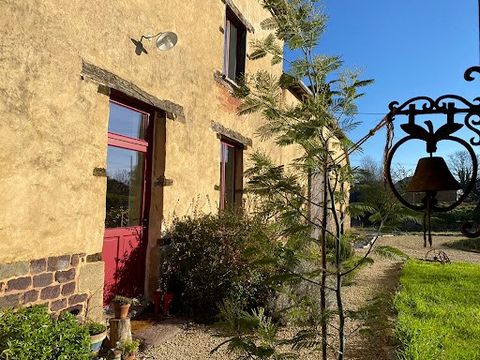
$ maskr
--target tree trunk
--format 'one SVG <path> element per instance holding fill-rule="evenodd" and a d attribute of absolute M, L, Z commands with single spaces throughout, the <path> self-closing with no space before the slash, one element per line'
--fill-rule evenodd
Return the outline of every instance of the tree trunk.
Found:
<path fill-rule="evenodd" d="M 327 259 L 326 254 L 327 250 L 326 245 L 326 236 L 328 209 L 328 203 L 327 199 L 328 195 L 327 180 L 328 173 L 327 164 L 326 161 L 323 166 L 323 195 L 322 218 L 321 241 L 321 250 L 322 254 L 321 263 L 322 268 L 320 292 L 320 307 L 322 319 L 321 331 L 322 345 L 322 360 L 327 360 L 327 318 L 326 293 L 327 271 Z"/>
<path fill-rule="evenodd" d="M 339 346 L 337 358 L 339 360 L 343 360 L 345 351 L 345 315 L 343 306 L 342 291 L 341 254 L 341 237 L 343 234 L 336 207 L 335 198 L 335 194 L 336 188 L 333 189 L 329 178 L 326 178 L 329 193 L 331 209 L 335 225 L 335 253 L 336 275 L 336 288 L 335 288 L 339 325 L 338 330 Z M 338 183 L 339 174 L 335 171 L 335 187 Z"/>

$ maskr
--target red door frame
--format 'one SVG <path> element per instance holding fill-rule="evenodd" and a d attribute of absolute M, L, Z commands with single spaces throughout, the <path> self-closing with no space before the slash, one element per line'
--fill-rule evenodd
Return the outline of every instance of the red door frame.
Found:
<path fill-rule="evenodd" d="M 220 157 L 221 161 L 220 178 L 220 210 L 224 210 L 226 205 L 225 201 L 226 191 L 226 164 L 224 156 L 224 148 L 233 148 L 234 154 L 234 170 L 236 163 L 236 158 L 237 146 L 230 142 L 222 138 L 221 141 L 221 152 Z M 235 189 L 235 175 L 234 180 L 233 189 Z"/>
<path fill-rule="evenodd" d="M 150 203 L 152 159 L 154 117 L 155 113 L 154 109 L 145 104 L 130 98 L 120 93 L 112 91 L 110 102 L 118 105 L 141 113 L 147 116 L 147 126 L 145 130 L 145 139 L 132 138 L 114 133 L 108 132 L 108 146 L 132 150 L 144 153 L 144 170 L 142 188 L 142 208 L 141 206 L 142 221 L 140 225 L 131 227 L 109 228 L 105 228 L 104 239 L 109 238 L 113 238 L 128 235 L 133 236 L 141 230 L 141 236 L 140 243 L 142 247 L 140 250 L 143 254 L 141 268 L 140 270 L 142 278 L 137 280 L 142 282 L 140 287 L 143 293 L 143 289 L 145 278 L 145 268 L 146 252 L 148 241 L 148 226 Z M 113 294 L 104 294 L 104 303 L 108 302 Z M 118 261 L 116 261 L 116 272 L 118 269 Z"/>

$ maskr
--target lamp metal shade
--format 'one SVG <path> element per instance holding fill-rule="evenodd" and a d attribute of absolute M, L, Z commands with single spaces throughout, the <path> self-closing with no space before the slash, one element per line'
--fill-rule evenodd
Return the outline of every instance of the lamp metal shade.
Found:
<path fill-rule="evenodd" d="M 178 38 L 176 33 L 172 32 L 164 32 L 159 35 L 156 41 L 156 45 L 159 50 L 162 51 L 166 51 L 171 49 L 177 44 Z"/>
<path fill-rule="evenodd" d="M 453 190 L 457 190 L 461 188 L 460 185 L 451 173 L 445 161 L 442 157 L 427 157 L 419 159 L 415 172 L 411 180 L 406 189 L 407 192 L 432 192 Z"/>

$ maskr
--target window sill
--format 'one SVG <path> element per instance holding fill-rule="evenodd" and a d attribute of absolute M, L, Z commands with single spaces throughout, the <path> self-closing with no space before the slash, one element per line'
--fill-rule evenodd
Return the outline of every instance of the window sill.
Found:
<path fill-rule="evenodd" d="M 225 87 L 231 92 L 233 93 L 234 91 L 239 89 L 240 87 L 235 81 L 229 78 L 224 74 L 219 71 L 215 71 L 214 76 L 215 81 L 216 81 L 220 84 Z"/>

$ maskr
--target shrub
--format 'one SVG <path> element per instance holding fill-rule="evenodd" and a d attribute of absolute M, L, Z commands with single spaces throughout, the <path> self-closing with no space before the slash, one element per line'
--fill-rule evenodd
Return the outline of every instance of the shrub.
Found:
<path fill-rule="evenodd" d="M 399 260 L 403 261 L 408 259 L 409 257 L 407 254 L 400 250 L 394 247 L 390 246 L 378 246 L 374 248 L 374 253 L 380 256 L 391 259 L 395 260 Z"/>
<path fill-rule="evenodd" d="M 346 261 L 351 258 L 354 254 L 354 249 L 352 245 L 353 237 L 352 233 L 348 233 L 340 237 L 340 261 L 342 262 Z M 332 235 L 327 236 L 327 240 L 326 244 L 329 261 L 333 263 L 335 258 L 336 239 Z"/>
<path fill-rule="evenodd" d="M 90 341 L 88 329 L 78 324 L 77 319 L 72 314 L 66 313 L 55 320 L 48 313 L 45 306 L 35 306 L 28 308 L 23 308 L 16 311 L 10 310 L 0 310 L 0 359 L 11 359 L 26 360 L 30 359 L 41 360 L 55 359 L 60 360 L 85 360 L 90 359 Z"/>
<path fill-rule="evenodd" d="M 86 326 L 88 330 L 89 335 L 93 336 L 94 335 L 100 334 L 106 331 L 107 330 L 107 326 L 101 323 L 96 322 L 92 321 L 88 321 L 90 322 L 87 322 Z"/>
<path fill-rule="evenodd" d="M 116 295 L 112 300 L 111 302 L 114 303 L 122 305 L 134 305 L 138 304 L 138 300 L 136 299 L 118 295 Z"/>
<path fill-rule="evenodd" d="M 467 251 L 476 252 L 480 252 L 480 239 L 478 238 L 464 238 L 466 239 L 462 239 L 451 242 L 448 242 L 443 245 L 445 245 L 452 248 Z"/>
<path fill-rule="evenodd" d="M 126 356 L 136 353 L 139 347 L 140 343 L 139 341 L 134 340 L 130 341 L 121 341 L 117 348 L 121 351 L 122 351 L 122 354 Z"/>
<path fill-rule="evenodd" d="M 258 306 L 266 306 L 273 295 L 273 290 L 262 282 L 269 274 L 269 265 L 259 265 L 257 261 L 272 253 L 275 246 L 268 240 L 267 228 L 261 221 L 242 215 L 224 214 L 218 215 L 203 215 L 196 217 L 187 217 L 175 220 L 165 239 L 168 243 L 162 250 L 161 282 L 165 290 L 172 291 L 176 294 L 172 307 L 181 314 L 189 316 L 200 322 L 211 322 L 219 311 L 217 305 L 228 298 L 244 309 L 251 309 Z"/>

